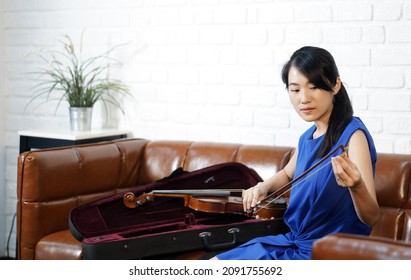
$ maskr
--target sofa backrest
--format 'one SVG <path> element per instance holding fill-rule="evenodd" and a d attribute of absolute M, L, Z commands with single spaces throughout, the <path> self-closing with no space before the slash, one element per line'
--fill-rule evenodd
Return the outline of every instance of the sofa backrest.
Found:
<path fill-rule="evenodd" d="M 232 144 L 201 142 L 175 141 L 153 141 L 148 143 L 145 148 L 138 183 L 141 184 L 152 182 L 167 176 L 178 167 L 182 167 L 185 170 L 190 171 L 197 170 L 212 165 L 225 162 L 239 162 L 244 164 L 251 168 L 255 169 L 262 178 L 266 179 L 283 167 L 289 160 L 294 149 L 290 147 L 282 147 Z"/>
<path fill-rule="evenodd" d="M 375 182 L 377 197 L 380 208 L 381 219 L 373 228 L 371 235 L 391 238 L 395 240 L 403 240 L 411 243 L 411 155 L 389 154 L 380 153 L 377 158 Z"/>

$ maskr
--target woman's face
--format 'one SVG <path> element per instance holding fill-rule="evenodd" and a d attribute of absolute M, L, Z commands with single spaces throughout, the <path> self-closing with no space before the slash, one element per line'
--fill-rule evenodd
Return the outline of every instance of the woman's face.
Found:
<path fill-rule="evenodd" d="M 327 128 L 329 118 L 333 108 L 333 102 L 335 93 L 339 91 L 340 83 L 339 77 L 334 89 L 334 93 L 317 88 L 296 68 L 292 66 L 288 74 L 288 91 L 290 99 L 296 111 L 301 117 L 303 119 L 308 122 L 315 122 L 318 130 L 323 130 L 323 134 Z"/>

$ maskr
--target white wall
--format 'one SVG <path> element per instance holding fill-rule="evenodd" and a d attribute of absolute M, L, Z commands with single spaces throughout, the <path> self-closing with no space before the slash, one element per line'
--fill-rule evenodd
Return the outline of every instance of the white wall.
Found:
<path fill-rule="evenodd" d="M 128 117 L 120 120 L 119 126 L 131 129 L 136 137 L 230 142 L 272 145 L 295 145 L 299 136 L 306 127 L 290 106 L 279 73 L 281 67 L 294 50 L 304 45 L 316 45 L 329 49 L 339 65 L 342 79 L 351 95 L 356 115 L 364 120 L 374 137 L 379 152 L 411 153 L 411 0 L 314 0 L 126 0 L 50 1 L 44 0 L 5 0 L 4 5 L 4 39 L 1 43 L 5 49 L 3 98 L 6 105 L 4 134 L 6 153 L 6 194 L 7 232 L 10 227 L 16 196 L 16 160 L 18 152 L 18 130 L 32 128 L 51 128 L 68 127 L 67 107 L 62 106 L 55 117 L 53 106 L 40 106 L 36 111 L 23 112 L 32 92 L 33 77 L 25 74 L 39 66 L 38 61 L 24 61 L 25 53 L 45 47 L 55 47 L 60 35 L 67 33 L 77 40 L 85 27 L 85 52 L 91 53 L 103 50 L 116 43 L 131 42 L 116 55 L 125 65 L 114 73 L 130 85 L 137 101 L 136 105 L 129 105 Z M 97 113 L 94 120 L 94 128 L 104 123 Z"/>
<path fill-rule="evenodd" d="M 5 245 L 6 239 L 4 238 L 4 234 L 6 230 L 6 213 L 5 215 L 6 207 L 6 190 L 5 169 L 6 165 L 5 148 L 4 141 L 5 129 L 4 125 L 5 117 L 4 113 L 5 109 L 4 104 L 4 74 L 3 69 L 4 65 L 3 54 L 4 44 L 0 43 L 0 257 L 5 255 Z M 3 3 L 0 1 L 0 42 L 5 42 L 4 41 L 3 34 L 3 26 L 2 7 Z"/>

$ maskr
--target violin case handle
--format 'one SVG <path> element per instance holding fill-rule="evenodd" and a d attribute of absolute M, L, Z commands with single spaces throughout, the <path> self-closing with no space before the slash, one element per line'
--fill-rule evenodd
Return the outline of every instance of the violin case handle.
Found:
<path fill-rule="evenodd" d="M 203 239 L 204 246 L 206 250 L 211 251 L 223 250 L 232 248 L 236 246 L 238 242 L 238 235 L 241 229 L 237 228 L 229 228 L 228 233 L 232 235 L 232 241 L 230 242 L 221 243 L 213 244 L 210 243 L 210 239 L 212 235 L 211 232 L 200 232 L 199 237 Z"/>

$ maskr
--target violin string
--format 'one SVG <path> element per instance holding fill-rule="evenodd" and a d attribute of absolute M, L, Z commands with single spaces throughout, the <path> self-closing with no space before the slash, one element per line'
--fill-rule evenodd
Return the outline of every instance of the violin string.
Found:
<path fill-rule="evenodd" d="M 306 180 L 313 175 L 318 172 L 332 162 L 331 161 L 328 163 L 319 168 L 317 167 L 322 163 L 328 158 L 335 152 L 339 149 L 342 149 L 343 154 L 344 152 L 348 154 L 348 148 L 341 144 L 333 150 L 331 151 L 324 157 L 315 164 L 300 175 L 296 177 L 283 187 L 278 190 L 282 190 L 285 186 L 289 186 L 289 189 L 288 189 L 280 194 L 273 200 L 267 203 L 264 207 L 271 203 L 280 197 L 285 193 L 289 191 L 295 186 Z M 276 194 L 277 192 L 275 191 L 269 195 L 264 198 L 263 201 L 266 200 Z M 311 175 L 309 176 L 306 175 L 313 170 L 317 170 L 315 172 L 311 173 Z M 304 179 L 297 184 L 296 182 L 300 180 L 302 178 Z M 259 210 L 258 209 L 254 212 L 258 212 Z M 291 183 L 293 185 L 287 185 Z M 261 205 L 261 200 L 260 203 Z M 259 208 L 262 209 L 264 208 Z"/>
<path fill-rule="evenodd" d="M 307 180 L 314 175 L 323 169 L 330 164 L 331 164 L 331 161 L 329 161 L 316 169 L 316 170 L 311 173 L 306 175 L 304 178 L 299 181 L 295 183 L 287 190 L 262 206 L 260 206 L 255 212 L 254 210 L 254 214 L 258 212 L 263 209 L 266 209 L 268 205 L 272 203 L 285 194 L 291 191 L 291 189 L 297 186 Z M 270 197 L 269 195 L 267 198 Z"/>

